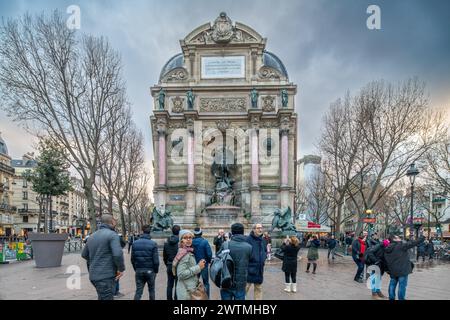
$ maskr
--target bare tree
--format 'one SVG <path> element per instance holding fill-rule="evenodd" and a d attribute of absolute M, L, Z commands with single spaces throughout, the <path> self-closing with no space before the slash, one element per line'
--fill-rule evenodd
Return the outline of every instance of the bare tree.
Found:
<path fill-rule="evenodd" d="M 381 200 L 400 178 L 404 177 L 409 165 L 413 162 L 420 162 L 428 151 L 436 144 L 444 129 L 442 113 L 430 110 L 424 91 L 424 84 L 415 79 L 411 79 L 397 85 L 388 84 L 383 81 L 375 81 L 370 83 L 365 87 L 354 97 L 350 98 L 348 94 L 343 104 L 339 102 L 333 105 L 327 116 L 321 143 L 323 158 L 328 167 L 328 176 L 336 191 L 336 204 L 338 208 L 347 194 L 353 202 L 358 219 L 357 234 L 362 230 L 364 213 L 368 209 L 374 209 Z"/>
<path fill-rule="evenodd" d="M 429 150 L 426 155 L 426 172 L 431 182 L 438 184 L 443 194 L 447 195 L 450 194 L 450 132 L 446 132 L 446 133 L 442 135 L 442 139 Z"/>
<path fill-rule="evenodd" d="M 359 162 L 360 152 L 364 149 L 363 142 L 363 137 L 361 131 L 357 129 L 357 124 L 354 120 L 355 111 L 348 93 L 343 100 L 339 99 L 331 105 L 330 109 L 323 119 L 323 130 L 319 145 L 322 159 L 322 168 L 328 188 L 328 197 L 331 198 L 334 206 L 332 219 L 335 226 L 335 231 L 339 236 L 342 222 L 345 220 L 343 212 L 343 207 L 345 200 L 348 196 L 349 188 L 350 184 L 355 177 L 354 166 Z"/>
<path fill-rule="evenodd" d="M 65 20 L 56 10 L 53 15 L 47 17 L 43 15 L 33 18 L 29 14 L 20 19 L 3 21 L 0 30 L 0 88 L 2 96 L 2 106 L 14 120 L 23 123 L 26 128 L 34 133 L 45 132 L 59 145 L 67 150 L 70 162 L 80 175 L 83 181 L 83 189 L 88 201 L 88 212 L 92 229 L 96 230 L 96 221 L 93 188 L 96 173 L 99 166 L 99 151 L 105 139 L 105 129 L 109 126 L 112 112 L 121 110 L 124 101 L 125 87 L 121 77 L 121 64 L 119 56 L 109 45 L 106 39 L 89 36 L 78 37 L 74 30 L 67 29 Z"/>

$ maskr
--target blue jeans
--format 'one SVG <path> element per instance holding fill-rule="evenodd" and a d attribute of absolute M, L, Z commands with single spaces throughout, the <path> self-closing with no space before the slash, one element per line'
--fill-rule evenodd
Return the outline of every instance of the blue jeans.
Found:
<path fill-rule="evenodd" d="M 364 270 L 364 264 L 360 259 L 355 257 L 356 256 L 352 256 L 352 257 L 354 261 L 357 265 L 357 271 L 354 279 L 356 280 L 361 278 L 361 276 Z"/>
<path fill-rule="evenodd" d="M 392 277 L 391 275 L 391 278 L 389 286 L 389 299 L 391 300 L 395 300 L 395 293 L 397 285 L 397 283 L 399 287 L 398 290 L 398 299 L 401 300 L 405 300 L 406 291 L 408 279 L 408 275 L 400 277 Z"/>
<path fill-rule="evenodd" d="M 200 276 L 201 274 L 202 279 L 206 292 L 208 296 L 209 299 L 210 295 L 210 289 L 209 280 L 208 265 L 205 264 L 205 267 L 204 267 L 199 275 Z"/>
<path fill-rule="evenodd" d="M 149 270 L 147 271 L 136 271 L 135 275 L 136 289 L 134 300 L 140 300 L 142 296 L 145 285 L 146 283 L 148 286 L 149 296 L 149 300 L 155 300 L 155 280 L 156 274 L 152 271 L 154 270 Z"/>
<path fill-rule="evenodd" d="M 222 301 L 223 300 L 245 300 L 245 288 L 239 290 L 235 289 L 221 289 L 220 291 Z"/>
<path fill-rule="evenodd" d="M 91 281 L 91 282 L 94 286 L 96 289 L 98 297 L 98 300 L 111 300 L 115 299 L 113 298 L 115 290 L 115 280 L 114 278 L 110 278 L 108 279 L 99 280 L 95 281 Z"/>

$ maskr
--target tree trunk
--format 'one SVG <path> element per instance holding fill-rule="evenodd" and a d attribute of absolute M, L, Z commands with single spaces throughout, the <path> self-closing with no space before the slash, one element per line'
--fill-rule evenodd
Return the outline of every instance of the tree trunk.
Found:
<path fill-rule="evenodd" d="M 131 233 L 131 213 L 129 208 L 127 208 L 128 216 L 128 232 Z"/>
<path fill-rule="evenodd" d="M 48 205 L 49 205 L 48 201 L 48 197 L 46 197 L 45 200 L 44 217 L 44 233 L 48 233 Z"/>
<path fill-rule="evenodd" d="M 41 220 L 42 214 L 42 200 L 40 200 L 38 201 L 39 205 L 39 212 L 38 217 L 37 232 L 40 233 Z"/>
<path fill-rule="evenodd" d="M 124 237 L 126 234 L 126 227 L 125 216 L 123 208 L 123 204 L 121 203 L 119 203 L 119 209 L 121 221 L 122 229 L 122 233 Z"/>
<path fill-rule="evenodd" d="M 97 229 L 96 216 L 95 204 L 93 196 L 92 184 L 89 186 L 85 184 L 84 187 L 84 192 L 87 200 L 88 208 L 88 216 L 90 224 L 90 233 L 94 233 Z"/>

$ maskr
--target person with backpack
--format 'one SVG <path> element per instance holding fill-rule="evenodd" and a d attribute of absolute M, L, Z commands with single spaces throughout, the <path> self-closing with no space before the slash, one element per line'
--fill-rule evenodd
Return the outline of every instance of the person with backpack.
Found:
<path fill-rule="evenodd" d="M 298 253 L 300 249 L 300 243 L 299 239 L 295 236 L 291 236 L 286 238 L 284 242 L 281 246 L 281 250 L 283 253 L 283 259 L 282 270 L 285 274 L 285 287 L 284 291 L 289 292 L 297 292 L 296 276 L 297 268 L 297 259 Z"/>
<path fill-rule="evenodd" d="M 222 300 L 245 300 L 248 269 L 250 259 L 252 252 L 252 246 L 245 240 L 247 240 L 244 234 L 244 226 L 240 223 L 234 223 L 231 227 L 232 236 L 230 241 L 222 245 L 221 251 L 224 250 L 225 245 L 228 249 L 233 262 L 233 270 L 229 270 L 233 274 L 231 288 L 221 288 L 220 292 Z"/>
<path fill-rule="evenodd" d="M 367 237 L 365 233 L 361 233 L 358 238 L 353 241 L 352 246 L 352 257 L 354 261 L 357 266 L 357 271 L 354 278 L 354 281 L 361 283 L 365 282 L 362 279 L 362 274 L 364 270 L 364 253 L 366 249 L 366 239 Z"/>
<path fill-rule="evenodd" d="M 172 228 L 172 235 L 168 237 L 168 238 L 164 244 L 163 253 L 163 261 L 166 266 L 167 270 L 167 283 L 166 294 L 167 300 L 177 300 L 176 290 L 173 291 L 174 285 L 176 289 L 177 280 L 176 275 L 173 274 L 172 269 L 173 260 L 177 254 L 178 250 L 179 238 L 180 226 L 175 224 Z"/>
<path fill-rule="evenodd" d="M 426 239 L 422 236 L 416 241 L 413 240 L 403 243 L 399 236 L 395 235 L 396 236 L 390 236 L 390 244 L 385 249 L 384 257 L 386 261 L 387 271 L 390 275 L 389 292 L 389 300 L 395 300 L 397 284 L 399 286 L 398 291 L 398 300 L 405 300 L 407 284 L 408 282 L 408 275 L 412 272 L 414 265 L 410 260 L 410 252 L 408 250 L 422 243 Z"/>
<path fill-rule="evenodd" d="M 189 230 L 181 230 L 179 233 L 179 248 L 177 254 L 174 259 L 172 265 L 173 274 L 176 275 L 178 281 L 176 286 L 177 296 L 177 300 L 191 300 L 191 292 L 195 291 L 199 283 L 199 279 L 197 275 L 201 273 L 201 270 L 205 267 L 206 261 L 202 260 L 197 264 L 193 252 L 192 242 L 195 234 Z"/>
<path fill-rule="evenodd" d="M 250 288 L 253 283 L 254 289 L 254 300 L 262 300 L 262 287 L 265 261 L 267 257 L 266 247 L 266 243 L 263 237 L 263 227 L 261 223 L 257 223 L 253 225 L 252 230 L 246 240 L 252 247 L 252 252 L 249 263 L 246 290 L 247 294 Z"/>
<path fill-rule="evenodd" d="M 316 273 L 317 265 L 317 260 L 319 259 L 319 255 L 318 250 L 321 244 L 316 235 L 313 235 L 308 241 L 306 245 L 308 249 L 307 258 L 308 259 L 307 268 L 306 272 L 309 273 L 309 270 L 312 263 L 313 265 L 313 272 L 311 273 L 315 274 Z"/>
<path fill-rule="evenodd" d="M 374 299 L 385 298 L 381 291 L 381 280 L 386 268 L 386 263 L 384 257 L 384 250 L 391 242 L 387 238 L 383 242 L 369 247 L 365 250 L 364 257 L 364 261 L 368 269 L 377 269 L 372 271 L 370 277 L 371 282 L 372 298 Z M 377 266 L 374 268 L 370 266 Z"/>
<path fill-rule="evenodd" d="M 202 270 L 200 274 L 208 297 L 210 296 L 209 276 L 208 271 L 208 266 L 211 261 L 212 257 L 212 253 L 211 248 L 208 241 L 202 237 L 202 232 L 201 228 L 197 227 L 194 230 L 194 238 L 192 242 L 192 246 L 194 249 L 194 254 L 197 264 L 202 260 L 206 261 L 205 267 Z"/>
<path fill-rule="evenodd" d="M 149 296 L 149 300 L 155 300 L 155 279 L 159 269 L 159 261 L 158 248 L 156 242 L 150 239 L 150 235 L 151 225 L 144 225 L 142 228 L 143 234 L 141 238 L 133 242 L 131 254 L 131 261 L 135 274 L 136 290 L 134 300 L 140 300 L 142 296 L 143 290 L 146 283 L 148 286 Z"/>

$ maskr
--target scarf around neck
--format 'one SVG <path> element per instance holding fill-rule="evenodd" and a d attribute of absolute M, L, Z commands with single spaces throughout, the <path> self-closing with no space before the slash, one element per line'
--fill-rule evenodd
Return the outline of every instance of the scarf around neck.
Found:
<path fill-rule="evenodd" d="M 181 247 L 178 250 L 177 254 L 174 259 L 173 261 L 172 268 L 172 272 L 175 277 L 176 275 L 176 268 L 179 262 L 182 258 L 188 254 L 193 252 L 195 250 L 191 247 L 182 246 L 184 247 L 179 246 Z"/>

